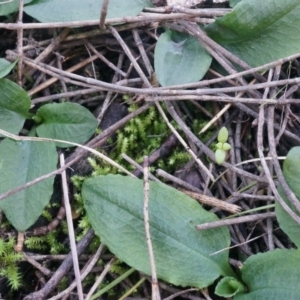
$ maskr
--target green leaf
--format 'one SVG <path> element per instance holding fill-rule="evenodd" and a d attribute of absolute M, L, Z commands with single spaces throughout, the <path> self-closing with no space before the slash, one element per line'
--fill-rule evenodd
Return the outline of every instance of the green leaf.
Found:
<path fill-rule="evenodd" d="M 230 243 L 229 231 L 226 227 L 201 231 L 197 231 L 194 227 L 198 224 L 218 220 L 217 216 L 204 210 L 197 202 L 180 192 L 161 183 L 150 182 L 149 210 L 150 220 L 150 229 L 157 272 L 158 277 L 176 285 L 187 286 L 193 286 L 201 288 L 208 286 L 221 275 L 235 276 L 228 263 L 228 249 L 214 255 L 213 253 L 222 249 L 226 249 Z M 144 229 L 143 208 L 143 181 L 118 175 L 108 175 L 85 179 L 82 189 L 84 204 L 89 220 L 96 233 L 114 254 L 129 265 L 146 274 L 150 275 L 149 259 Z"/>
<path fill-rule="evenodd" d="M 41 107 L 37 112 L 36 116 L 41 118 L 42 122 L 36 129 L 38 136 L 43 137 L 64 140 L 81 144 L 85 142 L 94 134 L 98 124 L 96 119 L 91 112 L 82 106 L 74 103 L 53 103 L 51 104 L 47 104 Z M 56 143 L 56 147 L 73 147 L 68 144 L 62 143 Z"/>
<path fill-rule="evenodd" d="M 221 149 L 217 149 L 215 152 L 215 159 L 218 164 L 222 164 L 225 160 L 226 156 L 226 151 L 225 151 Z"/>
<path fill-rule="evenodd" d="M 5 0 L 7 1 L 1 1 L 0 4 L 0 16 L 6 16 L 14 12 L 18 11 L 19 1 L 20 0 L 15 0 L 9 1 Z M 30 3 L 30 2 L 34 0 L 24 0 L 24 4 Z"/>
<path fill-rule="evenodd" d="M 13 82 L 7 79 L 0 79 L 0 128 L 14 134 L 18 134 L 21 129 L 28 114 L 31 102 L 29 97 L 27 93 L 19 86 Z"/>
<path fill-rule="evenodd" d="M 283 164 L 283 174 L 286 181 L 290 188 L 298 199 L 300 199 L 300 146 L 296 147 L 293 147 L 289 152 Z M 300 229 L 300 225 L 290 217 L 288 213 L 284 210 L 277 200 L 275 203 L 275 210 L 277 219 L 281 228 L 289 237 L 295 244 L 299 249 L 300 245 L 300 234 L 299 236 Z M 283 199 L 292 210 L 300 217 L 300 215 L 294 207 L 290 202 L 284 192 L 280 185 L 277 189 L 279 193 Z"/>
<path fill-rule="evenodd" d="M 288 250 L 280 250 L 278 249 L 270 252 L 253 255 L 249 258 L 246 261 L 241 269 L 243 282 L 248 286 L 248 293 L 236 295 L 233 300 L 252 300 L 261 299 L 265 300 L 284 299 L 298 299 L 300 294 L 300 287 L 299 283 L 300 273 L 300 268 L 297 267 L 300 260 L 300 254 L 299 250 L 290 249 Z"/>
<path fill-rule="evenodd" d="M 156 76 L 159 82 L 163 86 L 168 86 L 189 83 L 199 81 L 206 73 L 211 63 L 212 59 L 211 57 L 195 38 L 186 34 L 180 33 L 168 29 L 165 33 L 161 34 L 157 42 L 155 49 L 154 63 Z"/>
<path fill-rule="evenodd" d="M 245 288 L 243 284 L 235 278 L 231 277 L 224 277 L 226 278 L 222 278 L 218 283 L 215 290 L 216 295 L 227 298 L 236 295 L 245 291 Z"/>
<path fill-rule="evenodd" d="M 41 22 L 61 22 L 82 21 L 95 20 L 99 19 L 103 0 L 84 0 L 86 1 L 78 0 L 39 0 L 25 7 L 24 10 L 27 14 Z M 151 7 L 152 5 L 149 0 L 128 0 L 124 1 L 116 0 L 110 0 L 108 8 L 107 19 L 134 16 L 138 15 L 144 7 Z"/>
<path fill-rule="evenodd" d="M 0 79 L 4 77 L 9 74 L 12 69 L 13 69 L 17 62 L 17 60 L 16 60 L 12 63 L 11 63 L 5 59 L 0 58 Z"/>
<path fill-rule="evenodd" d="M 228 132 L 227 128 L 226 127 L 222 127 L 219 132 L 218 135 L 217 139 L 219 143 L 220 142 L 223 143 L 227 142 L 229 133 Z"/>
<path fill-rule="evenodd" d="M 0 194 L 7 192 L 39 177 L 55 170 L 58 156 L 55 147 L 54 143 L 48 142 L 21 141 L 17 142 L 9 139 L 4 139 L 0 144 L 0 156 L 2 176 L 2 180 L 0 180 Z M 47 179 L 17 193 L 6 198 L 0 201 L 0 207 L 4 212 L 7 218 L 18 231 L 25 231 L 36 221 L 49 201 L 52 193 L 54 177 Z"/>
<path fill-rule="evenodd" d="M 253 67 L 261 65 L 299 52 L 300 44 L 300 37 L 299 33 L 300 21 L 300 0 L 243 0 L 234 7 L 233 11 L 218 19 L 213 23 L 205 27 L 205 29 L 209 36 L 231 52 L 245 61 Z"/>
<path fill-rule="evenodd" d="M 230 7 L 234 7 L 235 6 L 240 2 L 243 0 L 229 0 L 229 3 Z"/>

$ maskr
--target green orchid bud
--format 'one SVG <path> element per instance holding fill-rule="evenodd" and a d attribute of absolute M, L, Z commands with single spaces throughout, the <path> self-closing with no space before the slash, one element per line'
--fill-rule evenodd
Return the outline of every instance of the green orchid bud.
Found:
<path fill-rule="evenodd" d="M 215 152 L 215 157 L 216 161 L 218 164 L 222 164 L 225 160 L 226 156 L 226 151 L 225 151 L 221 149 L 217 149 Z"/>
<path fill-rule="evenodd" d="M 218 136 L 217 140 L 218 138 L 218 142 L 224 143 L 227 142 L 228 138 L 228 131 L 226 127 L 222 127 L 219 132 Z"/>
<path fill-rule="evenodd" d="M 223 143 L 225 144 L 222 144 L 222 148 L 221 149 L 225 151 L 227 151 L 231 149 L 231 145 L 227 143 Z"/>
<path fill-rule="evenodd" d="M 223 143 L 219 142 L 216 144 L 216 148 L 219 149 L 223 149 Z"/>

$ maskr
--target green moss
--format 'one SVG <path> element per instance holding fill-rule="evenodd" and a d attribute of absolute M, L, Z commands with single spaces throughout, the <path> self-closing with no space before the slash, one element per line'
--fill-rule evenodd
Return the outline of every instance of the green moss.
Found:
<path fill-rule="evenodd" d="M 16 290 L 21 287 L 22 283 L 22 280 L 21 275 L 18 269 L 17 263 L 23 258 L 22 254 L 15 252 L 14 248 L 15 242 L 16 241 L 12 238 L 8 239 L 9 240 L 0 239 L 0 275 L 6 277 L 8 281 L 8 283 L 12 290 Z"/>

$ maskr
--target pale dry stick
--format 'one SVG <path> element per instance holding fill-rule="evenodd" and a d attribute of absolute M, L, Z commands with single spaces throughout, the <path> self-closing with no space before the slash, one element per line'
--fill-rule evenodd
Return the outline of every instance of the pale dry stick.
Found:
<path fill-rule="evenodd" d="M 258 195 L 247 193 L 233 192 L 232 195 L 234 197 L 239 197 L 241 198 L 254 200 L 261 201 L 271 201 L 273 202 L 277 199 L 273 196 L 265 195 Z"/>
<path fill-rule="evenodd" d="M 171 300 L 175 298 L 180 296 L 189 292 L 195 291 L 199 291 L 200 290 L 195 288 L 191 288 L 186 290 L 185 290 L 177 292 L 178 293 L 175 293 L 172 295 L 168 297 L 163 299 L 164 300 Z"/>
<path fill-rule="evenodd" d="M 100 90 L 96 89 L 82 89 L 84 90 L 80 90 L 63 93 L 56 94 L 47 96 L 41 97 L 36 98 L 31 101 L 31 107 L 34 107 L 36 104 L 46 102 L 57 99 L 64 98 L 74 97 L 78 95 L 84 95 L 94 93 Z"/>
<path fill-rule="evenodd" d="M 95 282 L 87 295 L 84 300 L 89 300 L 92 296 L 93 294 L 101 283 L 106 275 L 109 271 L 112 266 L 116 260 L 116 258 L 114 258 L 110 260 L 108 264 L 107 264 L 102 272 Z"/>
<path fill-rule="evenodd" d="M 247 239 L 245 242 L 239 243 L 229 247 L 226 247 L 222 249 L 210 254 L 210 256 L 216 255 L 222 252 L 242 246 L 249 243 L 262 237 L 266 235 L 266 233 L 264 233 L 251 239 Z"/>
<path fill-rule="evenodd" d="M 109 3 L 109 0 L 104 0 L 102 6 L 101 11 L 99 24 L 100 30 L 104 30 L 105 28 L 105 21 L 107 14 L 108 7 Z"/>
<path fill-rule="evenodd" d="M 228 226 L 230 225 L 256 221 L 262 220 L 268 218 L 272 218 L 276 217 L 276 216 L 275 212 L 269 212 L 267 213 L 263 213 L 254 215 L 246 216 L 239 217 L 230 219 L 225 219 L 217 221 L 196 225 L 196 229 L 200 231 L 201 230 L 205 230 L 213 228 L 215 228 L 223 226 Z"/>
<path fill-rule="evenodd" d="M 200 289 L 200 291 L 205 298 L 207 300 L 213 300 L 209 295 L 207 290 L 205 287 L 204 289 Z"/>
<path fill-rule="evenodd" d="M 242 209 L 240 206 L 223 201 L 218 199 L 214 197 L 210 197 L 203 194 L 192 192 L 184 189 L 178 188 L 178 190 L 182 192 L 192 198 L 198 201 L 203 204 L 218 208 L 222 210 L 227 211 L 234 214 L 238 213 L 242 211 Z"/>
<path fill-rule="evenodd" d="M 251 159 L 235 164 L 234 167 L 237 167 L 241 165 L 246 164 L 253 162 L 259 162 L 262 160 L 259 158 L 253 158 L 255 159 Z M 224 174 L 230 170 L 227 169 L 219 175 L 216 179 L 217 182 L 223 175 L 226 175 Z M 271 157 L 267 156 L 269 157 L 264 157 L 265 160 L 273 160 L 273 157 Z M 278 159 L 282 160 L 286 159 L 285 155 L 284 157 L 278 157 Z"/>
<path fill-rule="evenodd" d="M 225 112 L 229 110 L 229 109 L 232 105 L 232 103 L 225 105 L 223 109 L 216 114 L 213 119 L 208 122 L 201 130 L 199 133 L 200 134 L 204 133 L 207 130 L 222 116 Z M 242 92 L 237 95 L 238 98 L 242 96 L 245 93 L 243 92 Z M 253 79 L 250 83 L 250 85 L 256 82 L 256 79 Z"/>
<path fill-rule="evenodd" d="M 17 31 L 17 52 L 19 56 L 18 65 L 17 78 L 18 76 L 18 83 L 21 87 L 22 85 L 23 65 L 23 29 L 21 26 Z M 18 25 L 22 25 L 24 23 L 22 22 L 23 16 L 23 8 L 24 2 L 23 0 L 19 0 L 19 10 L 17 23 Z"/>
<path fill-rule="evenodd" d="M 264 235 L 265 242 L 268 247 L 269 252 L 270 251 L 274 250 L 275 247 L 273 237 L 273 222 L 271 219 L 267 219 L 266 222 L 267 240 Z M 276 66 L 276 67 L 269 70 L 268 79 L 268 81 L 274 80 L 278 80 L 280 75 L 281 67 L 281 65 Z M 272 97 L 276 98 L 276 94 L 277 92 L 275 88 L 269 89 L 271 88 L 266 88 L 263 95 L 263 99 L 267 98 L 269 94 L 271 98 Z M 273 165 L 276 160 L 276 157 L 274 160 L 270 161 L 268 165 L 270 172 L 271 175 L 274 176 L 274 169 Z M 267 195 L 272 195 L 272 189 L 268 185 L 267 191 Z M 274 114 L 272 117 L 272 114 L 268 114 L 268 119 L 274 117 Z M 275 106 L 270 106 L 269 105 L 268 110 L 273 107 Z M 271 150 L 272 147 L 272 146 L 269 142 L 269 146 Z M 268 200 L 267 205 L 272 204 Z M 273 156 L 271 151 L 270 150 L 270 154 Z M 274 125 L 273 122 L 272 125 Z M 269 208 L 268 211 L 270 211 Z M 276 155 L 277 157 L 277 152 Z"/>
<path fill-rule="evenodd" d="M 101 53 L 93 46 L 90 42 L 86 41 L 86 44 L 89 49 L 96 55 L 98 55 L 99 59 L 103 61 L 106 65 L 118 74 L 122 76 L 122 77 L 126 77 L 126 73 L 119 68 L 119 66 L 116 66 L 112 63 Z"/>
<path fill-rule="evenodd" d="M 54 28 L 71 27 L 82 27 L 99 25 L 99 19 L 96 20 L 80 21 L 61 22 L 39 23 L 25 23 L 20 24 L 12 23 L 0 23 L 0 29 L 14 30 L 18 30 L 19 28 L 23 28 L 23 30 L 32 29 Z M 163 21 L 187 18 L 187 19 L 192 21 L 198 18 L 184 13 L 177 13 L 165 15 L 159 14 L 146 14 L 144 13 L 139 16 L 131 17 L 105 19 L 105 25 L 112 25 L 124 23 L 132 23 L 141 22 L 146 23 Z M 138 27 L 142 26 L 140 23 Z"/>
<path fill-rule="evenodd" d="M 47 276 L 51 275 L 51 271 L 43 266 L 34 259 L 28 255 L 24 252 L 22 252 L 22 254 L 26 261 L 27 261 L 37 269 L 43 274 Z"/>
<path fill-rule="evenodd" d="M 55 38 L 51 39 L 51 41 L 49 45 L 39 54 L 39 56 L 34 59 L 34 61 L 35 63 L 43 61 L 49 54 L 52 54 L 55 49 L 59 45 L 60 45 L 63 40 L 64 40 L 71 30 L 70 28 L 66 28 Z M 35 71 L 36 70 L 32 70 L 28 71 L 26 68 L 23 73 L 27 73 L 27 71 L 29 75 L 33 75 Z"/>
<path fill-rule="evenodd" d="M 102 159 L 113 166 L 122 171 L 126 174 L 130 176 L 134 176 L 131 173 L 117 163 L 115 162 L 105 155 L 87 146 L 86 146 L 76 143 L 63 140 L 47 138 L 31 137 L 25 137 L 12 134 L 4 130 L 0 129 L 0 134 L 17 141 L 28 141 L 49 142 L 57 142 L 64 143 L 78 147 L 88 151 L 98 157 Z"/>
<path fill-rule="evenodd" d="M 30 59 L 24 57 L 24 63 L 25 63 L 35 68 L 40 69 L 46 73 L 58 78 L 61 79 L 61 77 L 66 77 L 64 80 L 68 78 L 79 80 L 76 84 L 80 85 L 85 86 L 84 83 L 94 88 L 98 87 L 102 89 L 123 93 L 149 94 L 151 95 L 155 94 L 162 95 L 203 95 L 220 93 L 239 92 L 260 89 L 270 87 L 285 85 L 289 84 L 298 85 L 300 84 L 300 78 L 287 79 L 257 84 L 245 86 L 240 86 L 224 88 L 210 88 L 191 90 L 179 90 L 167 88 L 134 88 L 122 86 L 117 84 L 113 84 L 90 78 L 89 78 L 61 70 L 40 62 L 36 64 Z M 8 50 L 7 53 L 11 56 L 12 60 L 18 58 L 17 54 L 12 51 Z M 89 59 L 85 60 L 88 61 Z"/>
<path fill-rule="evenodd" d="M 152 287 L 152 295 L 151 299 L 154 300 L 161 300 L 161 299 L 157 277 L 155 262 L 155 260 L 152 243 L 150 232 L 149 206 L 149 181 L 148 162 L 148 158 L 146 155 L 143 160 L 144 186 L 144 200 L 143 209 L 144 221 L 146 240 L 147 244 L 150 263 L 151 273 L 152 279 L 151 283 Z"/>
<path fill-rule="evenodd" d="M 214 207 L 220 207 L 220 208 L 230 212 L 238 211 L 237 212 L 241 211 L 241 208 L 239 206 L 211 197 L 205 195 L 198 189 L 184 181 L 174 176 L 169 174 L 163 170 L 159 169 L 156 172 L 157 175 L 162 177 L 169 181 L 171 181 L 183 187 L 184 188 L 177 188 L 178 190 L 183 192 L 187 191 L 187 195 L 200 202 L 201 203 Z"/>
<path fill-rule="evenodd" d="M 25 237 L 25 233 L 23 232 L 18 231 L 17 240 L 17 242 L 15 246 L 14 245 L 14 250 L 17 252 L 22 252 L 23 250 L 24 241 Z"/>
<path fill-rule="evenodd" d="M 151 84 L 141 68 L 132 54 L 131 51 L 127 45 L 123 40 L 119 33 L 118 33 L 116 29 L 110 26 L 109 28 L 112 34 L 116 39 L 117 40 L 132 64 L 135 69 L 146 86 L 151 89 L 152 88 Z"/>
<path fill-rule="evenodd" d="M 294 104 L 299 104 L 299 99 L 297 98 L 292 98 L 284 100 L 278 100 L 267 98 L 268 99 L 248 98 L 224 96 L 196 95 L 178 95 L 174 96 L 146 96 L 145 99 L 147 102 L 164 101 L 168 102 L 171 101 L 187 101 L 185 100 L 191 101 L 189 100 L 209 101 L 228 102 L 231 104 L 235 104 L 236 102 L 262 105 L 263 104 L 279 104 L 283 105 L 290 104 L 296 103 Z"/>
<path fill-rule="evenodd" d="M 123 159 L 124 159 L 131 164 L 137 169 L 141 171 L 142 173 L 143 171 L 143 167 L 141 166 L 131 158 L 125 153 L 122 153 L 121 155 Z M 162 182 L 154 176 L 154 175 L 149 172 L 148 171 L 149 175 L 149 178 L 154 181 L 158 182 Z"/>
<path fill-rule="evenodd" d="M 133 31 L 132 29 L 134 39 L 137 46 L 144 62 L 146 68 L 149 76 L 151 76 L 152 75 L 154 71 L 150 61 L 146 52 L 144 48 L 143 43 L 138 32 L 138 30 L 134 29 Z"/>
<path fill-rule="evenodd" d="M 96 252 L 91 259 L 87 262 L 82 270 L 81 275 L 81 280 L 82 282 L 85 278 L 90 272 L 94 266 L 97 262 L 104 248 L 104 246 L 102 243 L 98 248 Z M 57 300 L 61 298 L 66 295 L 70 294 L 70 293 L 76 286 L 76 281 L 73 281 L 71 285 L 66 289 L 57 295 L 47 300 Z"/>
<path fill-rule="evenodd" d="M 232 9 L 228 8 L 212 8 L 208 9 L 198 8 L 200 9 L 194 8 L 189 8 L 185 7 L 186 3 L 183 7 L 183 1 L 181 0 L 177 2 L 176 0 L 177 4 L 173 3 L 171 7 L 148 8 L 145 9 L 145 11 L 153 12 L 168 13 L 170 10 L 175 13 L 186 13 L 186 14 L 201 17 L 205 16 L 206 17 L 220 17 L 232 11 Z M 190 7 L 201 3 L 202 2 L 206 2 L 202 0 L 203 1 L 193 1 L 196 3 L 189 5 L 188 6 Z M 189 1 L 184 1 L 187 2 L 191 2 Z M 167 2 L 170 3 L 170 1 Z M 167 4 L 170 5 L 172 4 Z"/>
<path fill-rule="evenodd" d="M 74 270 L 76 281 L 78 296 L 79 300 L 83 300 L 83 293 L 80 275 L 80 271 L 77 251 L 75 237 L 71 208 L 69 198 L 68 187 L 66 173 L 64 170 L 61 175 L 62 179 L 63 199 L 66 212 L 66 217 L 67 221 L 68 231 L 70 243 Z M 64 156 L 63 152 L 60 156 L 60 165 L 62 168 L 65 164 Z"/>
<path fill-rule="evenodd" d="M 169 121 L 163 110 L 160 105 L 159 102 L 155 102 L 155 104 L 164 120 L 172 132 L 178 139 L 179 141 L 186 150 L 189 153 L 199 166 L 207 175 L 214 183 L 215 179 L 214 176 L 212 174 L 197 156 L 190 148 L 187 144 L 174 127 Z"/>
<path fill-rule="evenodd" d="M 49 79 L 38 86 L 32 89 L 28 92 L 28 95 L 31 96 L 35 94 L 41 90 L 44 89 L 49 86 L 56 82 L 59 79 L 63 80 L 62 78 L 58 78 L 54 77 L 50 79 Z M 71 73 L 81 68 L 87 64 L 97 59 L 99 57 L 96 55 L 94 55 L 89 58 L 88 58 L 73 66 L 65 71 L 62 70 L 61 69 L 59 73 L 64 72 L 69 72 Z M 32 63 L 36 65 L 38 63 L 36 63 L 34 62 Z"/>
<path fill-rule="evenodd" d="M 285 106 L 285 111 L 286 109 L 284 120 L 282 126 L 281 126 L 279 131 L 276 137 L 275 141 L 275 145 L 278 145 L 281 137 L 286 129 L 289 119 L 289 113 L 290 105 L 288 104 L 286 108 Z M 283 101 L 286 102 L 286 100 L 291 100 L 289 99 L 285 99 L 288 97 L 299 89 L 299 87 L 295 85 L 296 86 L 292 86 L 288 91 L 284 92 L 284 95 L 279 99 L 280 101 L 283 97 Z"/>
<path fill-rule="evenodd" d="M 64 93 L 68 92 L 68 89 L 65 81 L 61 80 L 60 79 L 60 84 Z M 56 60 L 56 64 L 59 69 L 63 69 L 61 57 L 58 57 L 57 55 Z M 66 101 L 68 101 L 71 99 L 67 98 L 66 97 Z M 44 74 L 41 73 L 40 76 L 41 74 L 44 78 Z"/>
<path fill-rule="evenodd" d="M 212 119 L 202 128 L 198 134 L 202 134 L 203 133 L 211 127 L 217 120 L 221 118 L 221 117 L 225 112 L 229 110 L 229 108 L 233 105 L 230 103 L 228 104 L 226 104 Z"/>

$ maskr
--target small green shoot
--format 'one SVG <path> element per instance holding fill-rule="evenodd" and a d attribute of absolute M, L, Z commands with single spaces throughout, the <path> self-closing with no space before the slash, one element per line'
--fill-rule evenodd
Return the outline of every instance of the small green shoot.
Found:
<path fill-rule="evenodd" d="M 227 144 L 228 136 L 228 131 L 226 127 L 222 127 L 220 130 L 217 138 L 218 142 L 216 145 L 215 157 L 216 161 L 218 164 L 222 164 L 225 160 L 227 153 L 227 151 L 231 149 L 231 146 L 228 142 Z"/>

